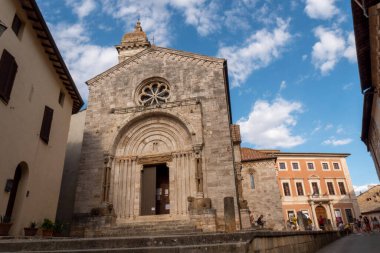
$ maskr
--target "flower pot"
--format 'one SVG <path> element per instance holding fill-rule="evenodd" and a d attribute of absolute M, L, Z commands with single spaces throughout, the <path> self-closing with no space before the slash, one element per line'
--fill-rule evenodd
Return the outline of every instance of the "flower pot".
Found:
<path fill-rule="evenodd" d="M 43 237 L 52 237 L 53 235 L 53 230 L 49 229 L 43 229 L 42 232 Z"/>
<path fill-rule="evenodd" d="M 12 223 L 0 223 L 0 236 L 8 236 L 9 231 L 12 225 Z"/>
<path fill-rule="evenodd" d="M 61 232 L 59 232 L 53 231 L 53 237 L 63 237 L 63 233 Z"/>
<path fill-rule="evenodd" d="M 37 232 L 38 229 L 36 228 L 24 228 L 24 232 L 25 236 L 35 236 Z"/>

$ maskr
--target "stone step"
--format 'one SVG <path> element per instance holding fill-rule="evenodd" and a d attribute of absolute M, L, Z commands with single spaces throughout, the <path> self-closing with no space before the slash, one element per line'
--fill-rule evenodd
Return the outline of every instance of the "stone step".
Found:
<path fill-rule="evenodd" d="M 147 249 L 161 247 L 167 248 L 190 247 L 202 245 L 214 245 L 230 243 L 238 243 L 249 240 L 251 237 L 250 233 L 238 233 L 230 234 L 218 233 L 212 234 L 199 233 L 195 234 L 178 235 L 156 236 L 142 236 L 120 237 L 67 239 L 69 238 L 58 239 L 54 238 L 50 239 L 36 239 L 0 240 L 0 252 L 18 252 L 22 251 L 35 252 L 81 252 L 81 250 L 87 250 L 89 253 L 91 250 L 108 251 L 112 252 L 113 250 L 123 252 L 131 252 L 131 249 L 135 250 L 140 249 L 139 252 L 143 252 Z"/>
<path fill-rule="evenodd" d="M 202 245 L 188 245 L 182 246 L 160 247 L 150 247 L 128 248 L 113 248 L 95 249 L 73 250 L 68 250 L 46 251 L 39 251 L 37 252 L 66 253 L 83 253 L 92 252 L 103 253 L 116 252 L 120 253 L 127 252 L 156 253 L 176 253 L 180 252 L 183 253 L 187 252 L 191 253 L 198 252 L 219 253 L 227 252 L 230 253 L 232 252 L 237 253 L 246 253 L 247 243 L 245 242 L 234 242 L 232 243 L 206 244 Z M 34 253 L 37 251 L 21 251 L 24 253 Z"/>
<path fill-rule="evenodd" d="M 120 224 L 114 227 L 105 228 L 97 229 L 88 229 L 86 233 L 86 237 L 99 237 L 112 236 L 116 237 L 125 236 L 130 236 L 157 235 L 180 234 L 188 234 L 192 233 L 201 232 L 201 230 L 196 228 L 196 226 L 187 220 L 185 221 L 182 220 L 178 221 L 164 221 L 148 222 L 144 222 Z"/>

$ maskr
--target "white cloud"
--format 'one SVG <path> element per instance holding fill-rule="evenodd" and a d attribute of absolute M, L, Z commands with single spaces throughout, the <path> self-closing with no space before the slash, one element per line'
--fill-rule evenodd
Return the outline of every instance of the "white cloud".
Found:
<path fill-rule="evenodd" d="M 348 42 L 347 40 L 348 45 L 346 49 L 345 50 L 343 55 L 351 62 L 355 63 L 357 60 L 356 54 L 356 50 L 355 37 L 353 32 L 350 32 L 348 38 Z"/>
<path fill-rule="evenodd" d="M 307 56 L 309 55 L 305 54 L 303 55 L 302 56 L 302 60 L 304 61 L 309 57 Z"/>
<path fill-rule="evenodd" d="M 330 138 L 322 142 L 322 144 L 326 145 L 339 146 L 346 145 L 352 142 L 352 139 L 351 138 L 341 139 L 337 139 L 334 137 L 330 137 Z"/>
<path fill-rule="evenodd" d="M 352 59 L 356 58 L 354 37 L 352 33 L 349 34 L 347 39 L 348 43 L 346 41 L 340 29 L 326 28 L 319 25 L 314 31 L 314 35 L 320 40 L 314 44 L 312 51 L 312 61 L 315 67 L 320 70 L 321 74 L 325 75 L 332 71 L 341 58 L 346 58 L 350 61 L 355 61 Z"/>
<path fill-rule="evenodd" d="M 351 90 L 353 88 L 354 84 L 355 83 L 350 83 L 343 85 L 343 88 L 341 89 L 346 90 Z"/>
<path fill-rule="evenodd" d="M 286 88 L 287 86 L 286 81 L 282 80 L 284 81 L 281 81 L 280 86 L 280 91 Z"/>
<path fill-rule="evenodd" d="M 336 132 L 338 134 L 343 134 L 345 131 L 343 127 L 342 126 L 338 126 Z"/>
<path fill-rule="evenodd" d="M 366 191 L 374 186 L 378 185 L 374 183 L 370 183 L 372 184 L 358 185 L 360 186 L 353 185 L 354 190 L 357 196 Z"/>
<path fill-rule="evenodd" d="M 151 37 L 154 36 L 156 44 L 162 46 L 166 46 L 170 45 L 172 38 L 172 32 L 171 17 L 175 14 L 174 9 L 184 16 L 186 23 L 194 27 L 201 36 L 205 36 L 219 29 L 221 24 L 220 17 L 217 13 L 218 7 L 217 1 L 212 0 L 208 1 L 204 0 L 142 0 L 138 1 L 130 0 L 102 0 L 103 11 L 107 14 L 125 23 L 125 28 L 128 32 L 136 22 L 139 17 L 143 28 Z"/>
<path fill-rule="evenodd" d="M 81 19 L 87 16 L 96 9 L 96 4 L 95 0 L 66 0 L 66 5 L 67 5 L 73 8 L 73 12 Z"/>
<path fill-rule="evenodd" d="M 117 63 L 117 52 L 115 48 L 111 47 L 103 47 L 92 44 L 83 24 L 79 23 L 73 24 L 60 23 L 56 25 L 48 25 L 51 31 L 59 49 L 82 96 L 87 101 L 88 91 L 84 82 L 104 71 Z"/>
<path fill-rule="evenodd" d="M 306 0 L 306 5 L 304 10 L 309 17 L 313 19 L 321 19 L 325 20 L 331 18 L 339 13 L 339 9 L 335 6 L 335 1 L 337 0 Z"/>
<path fill-rule="evenodd" d="M 305 139 L 298 135 L 292 134 L 292 130 L 297 123 L 297 118 L 293 115 L 302 112 L 302 104 L 298 102 L 294 102 L 288 101 L 282 98 L 277 98 L 271 103 L 265 100 L 256 101 L 252 109 L 247 118 L 242 118 L 236 123 L 240 125 L 243 141 L 253 144 L 259 148 L 290 148 L 301 144 L 305 142 Z"/>
<path fill-rule="evenodd" d="M 240 86 L 240 84 L 244 82 L 252 72 L 252 71 L 266 66 L 275 59 L 279 58 L 284 48 L 289 42 L 291 38 L 291 35 L 288 30 L 289 24 L 289 20 L 285 21 L 282 19 L 278 18 L 276 27 L 271 31 L 265 28 L 258 31 L 251 35 L 242 45 L 228 46 L 223 46 L 219 48 L 217 56 L 228 59 L 229 72 L 232 77 L 232 87 Z"/>
<path fill-rule="evenodd" d="M 327 130 L 331 129 L 335 126 L 334 125 L 329 123 L 329 124 L 326 125 L 324 129 Z"/>

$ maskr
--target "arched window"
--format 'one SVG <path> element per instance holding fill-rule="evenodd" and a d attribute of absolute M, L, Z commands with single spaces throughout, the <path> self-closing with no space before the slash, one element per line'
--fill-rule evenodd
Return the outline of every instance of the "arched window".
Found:
<path fill-rule="evenodd" d="M 250 187 L 251 189 L 255 189 L 255 185 L 254 176 L 252 172 L 250 175 Z"/>

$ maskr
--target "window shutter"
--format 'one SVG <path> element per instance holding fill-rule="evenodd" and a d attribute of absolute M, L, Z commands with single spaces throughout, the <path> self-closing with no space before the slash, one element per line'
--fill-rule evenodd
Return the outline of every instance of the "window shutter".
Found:
<path fill-rule="evenodd" d="M 17 65 L 13 56 L 6 50 L 4 50 L 1 57 L 0 62 L 0 97 L 7 103 L 8 103 L 13 86 L 14 81 L 18 66 Z"/>
<path fill-rule="evenodd" d="M 52 109 L 47 106 L 45 106 L 45 108 L 42 125 L 41 126 L 40 137 L 47 145 L 49 141 L 50 129 L 51 131 L 51 125 L 53 117 L 53 109 Z"/>
<path fill-rule="evenodd" d="M 17 13 L 14 17 L 12 24 L 12 29 L 16 35 L 19 35 L 20 30 L 22 25 L 22 23 L 20 19 L 17 15 Z"/>

